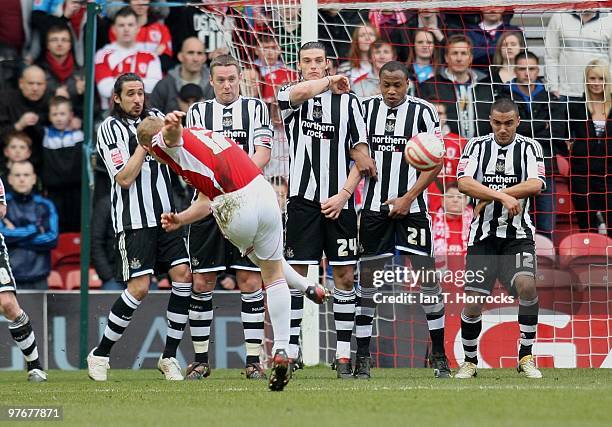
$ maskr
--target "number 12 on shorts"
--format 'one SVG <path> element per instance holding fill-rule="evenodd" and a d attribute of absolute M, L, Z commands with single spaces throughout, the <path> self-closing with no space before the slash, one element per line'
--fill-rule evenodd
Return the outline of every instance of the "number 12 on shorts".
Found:
<path fill-rule="evenodd" d="M 338 256 L 342 257 L 349 256 L 349 250 L 351 255 L 357 255 L 357 238 L 352 238 L 350 239 L 337 239 L 338 249 Z M 347 250 L 348 247 L 348 252 Z"/>
<path fill-rule="evenodd" d="M 518 268 L 524 267 L 527 268 L 532 268 L 534 267 L 533 258 L 534 258 L 532 253 L 527 252 L 523 252 L 521 253 L 517 253 L 515 256 L 515 267 Z"/>

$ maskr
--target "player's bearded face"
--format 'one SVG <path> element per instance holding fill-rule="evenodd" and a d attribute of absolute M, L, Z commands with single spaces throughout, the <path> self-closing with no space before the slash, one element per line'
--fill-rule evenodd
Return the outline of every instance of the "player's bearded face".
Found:
<path fill-rule="evenodd" d="M 321 49 L 311 49 L 300 52 L 300 57 L 299 68 L 305 80 L 316 80 L 325 77 L 328 63 L 327 62 L 325 51 Z"/>
<path fill-rule="evenodd" d="M 142 113 L 144 106 L 144 102 L 145 96 L 143 83 L 139 81 L 128 81 L 123 84 L 120 96 L 114 95 L 113 94 L 114 102 L 119 103 L 121 108 L 129 115 L 133 117 L 138 117 Z"/>
<path fill-rule="evenodd" d="M 502 145 L 506 145 L 512 143 L 520 120 L 518 114 L 514 111 L 504 113 L 494 110 L 490 114 L 490 123 L 494 133 L 497 142 Z"/>

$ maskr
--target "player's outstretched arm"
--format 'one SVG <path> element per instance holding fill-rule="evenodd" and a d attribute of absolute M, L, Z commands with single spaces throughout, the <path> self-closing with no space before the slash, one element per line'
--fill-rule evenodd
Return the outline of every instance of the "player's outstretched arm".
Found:
<path fill-rule="evenodd" d="M 510 219 L 511 218 L 521 213 L 521 203 L 514 197 L 503 192 L 494 190 L 482 184 L 469 176 L 464 176 L 458 179 L 458 185 L 460 192 L 480 201 L 496 201 L 502 203 L 504 207 L 508 210 Z"/>
<path fill-rule="evenodd" d="M 202 219 L 209 215 L 211 212 L 210 203 L 210 199 L 200 192 L 197 199 L 185 210 L 179 213 L 163 213 L 161 216 L 161 224 L 163 229 L 168 232 L 174 231 L 185 225 L 187 225 Z"/>
<path fill-rule="evenodd" d="M 342 94 L 350 92 L 350 82 L 346 76 L 338 75 L 327 76 L 320 79 L 304 81 L 298 83 L 292 87 L 289 94 L 289 98 L 291 105 L 295 106 L 303 103 L 308 100 L 313 98 L 328 90 L 332 90 L 333 94 Z"/>

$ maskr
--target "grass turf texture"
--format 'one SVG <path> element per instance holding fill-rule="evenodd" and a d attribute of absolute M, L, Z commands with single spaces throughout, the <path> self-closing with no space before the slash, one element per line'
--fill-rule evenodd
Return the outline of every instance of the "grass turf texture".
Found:
<path fill-rule="evenodd" d="M 107 383 L 95 383 L 88 379 L 85 371 L 50 371 L 48 383 L 32 384 L 25 382 L 25 372 L 0 372 L 0 405 L 17 405 L 32 406 L 63 405 L 64 419 L 60 425 L 167 426 L 199 425 L 204 426 L 313 426 L 371 425 L 377 427 L 400 426 L 555 426 L 609 426 L 612 415 L 612 369 L 543 370 L 544 380 L 528 380 L 510 369 L 480 370 L 478 377 L 470 380 L 434 380 L 431 369 L 374 369 L 372 380 L 336 380 L 335 372 L 326 367 L 316 367 L 298 371 L 283 392 L 275 393 L 267 391 L 267 382 L 260 380 L 246 380 L 239 370 L 213 370 L 212 377 L 196 382 L 165 382 L 158 371 L 110 370 Z M 30 422 L 22 422 L 17 425 L 34 424 Z"/>

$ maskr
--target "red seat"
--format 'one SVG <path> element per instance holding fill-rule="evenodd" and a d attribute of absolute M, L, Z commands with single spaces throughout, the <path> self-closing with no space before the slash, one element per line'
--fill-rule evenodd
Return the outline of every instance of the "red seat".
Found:
<path fill-rule="evenodd" d="M 539 288 L 560 288 L 564 287 L 569 288 L 572 283 L 572 277 L 570 273 L 566 271 L 547 268 L 538 268 L 536 278 L 536 286 Z"/>
<path fill-rule="evenodd" d="M 538 260 L 538 267 L 553 267 L 556 263 L 556 253 L 555 248 L 553 243 L 550 239 L 545 236 L 536 233 L 535 238 L 536 253 Z"/>
<path fill-rule="evenodd" d="M 157 286 L 158 284 L 158 289 L 161 290 L 172 289 L 172 287 L 170 281 L 166 278 L 162 278 L 164 279 L 159 280 Z"/>
<path fill-rule="evenodd" d="M 577 276 L 580 284 L 586 287 L 609 287 L 612 283 L 612 266 L 604 265 L 581 265 L 583 266 L 578 266 L 573 269 L 574 272 Z"/>
<path fill-rule="evenodd" d="M 63 290 L 64 286 L 63 281 L 61 276 L 57 271 L 53 270 L 52 270 L 49 275 L 47 279 L 48 285 L 48 289 L 53 290 Z"/>
<path fill-rule="evenodd" d="M 605 235 L 594 233 L 577 233 L 569 236 L 562 240 L 559 247 L 560 264 L 562 268 L 573 267 L 577 265 L 594 264 L 608 264 L 608 257 L 612 252 L 612 240 Z"/>
<path fill-rule="evenodd" d="M 58 237 L 57 247 L 51 251 L 51 257 L 52 267 L 59 263 L 69 261 L 78 263 L 80 258 L 81 244 L 81 240 L 80 233 L 61 233 Z"/>
<path fill-rule="evenodd" d="M 66 278 L 66 289 L 68 290 L 79 289 L 80 287 L 81 274 L 80 269 L 74 269 L 67 272 Z M 101 288 L 102 284 L 101 280 L 93 268 L 89 268 L 89 277 L 88 279 L 89 289 L 97 289 Z"/>
<path fill-rule="evenodd" d="M 570 192 L 569 187 L 566 183 L 560 182 L 556 182 L 556 191 L 555 195 L 557 202 L 557 215 L 568 215 L 572 214 L 574 210 Z"/>
<path fill-rule="evenodd" d="M 557 154 L 556 157 L 557 167 L 559 174 L 560 177 L 564 177 L 567 181 L 570 175 L 570 164 L 568 160 L 568 159 L 561 155 Z"/>

